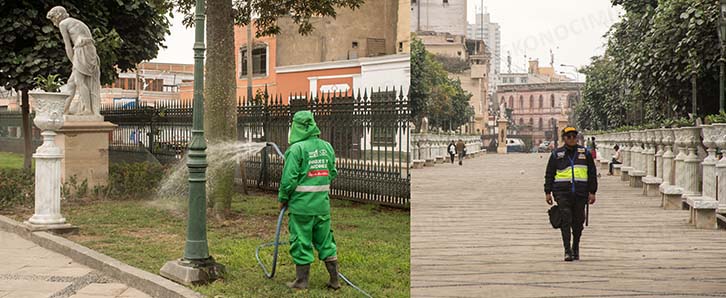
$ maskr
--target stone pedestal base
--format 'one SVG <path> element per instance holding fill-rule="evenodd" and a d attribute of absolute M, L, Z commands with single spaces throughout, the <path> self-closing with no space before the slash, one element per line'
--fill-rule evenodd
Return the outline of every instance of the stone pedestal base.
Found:
<path fill-rule="evenodd" d="M 619 164 L 615 164 L 617 165 L 613 165 L 613 175 L 616 176 L 621 176 L 621 165 Z"/>
<path fill-rule="evenodd" d="M 685 200 L 689 207 L 690 214 L 689 223 L 693 224 L 696 228 L 703 229 L 716 229 L 717 227 L 716 211 L 718 207 L 718 201 L 712 198 L 700 197 L 691 197 Z"/>
<path fill-rule="evenodd" d="M 435 163 L 435 159 L 426 159 L 424 163 L 425 166 L 429 167 L 433 167 Z"/>
<path fill-rule="evenodd" d="M 445 159 L 445 157 L 441 156 L 437 156 L 435 162 L 438 164 L 443 164 Z"/>
<path fill-rule="evenodd" d="M 631 187 L 638 188 L 643 188 L 642 179 L 645 175 L 645 173 L 641 171 L 641 172 L 636 171 L 633 171 L 629 172 L 629 186 Z"/>
<path fill-rule="evenodd" d="M 425 160 L 413 160 L 412 163 L 412 168 L 417 169 L 419 169 L 424 167 Z"/>
<path fill-rule="evenodd" d="M 63 235 L 73 235 L 78 234 L 79 228 L 68 223 L 60 224 L 39 225 L 33 224 L 27 221 L 22 224 L 28 231 L 33 232 L 42 231 L 49 232 L 54 234 Z"/>
<path fill-rule="evenodd" d="M 168 261 L 160 270 L 160 275 L 173 281 L 187 286 L 205 284 L 215 280 L 223 274 L 225 270 L 224 266 L 213 261 L 208 264 L 200 266 L 193 266 L 190 262 L 182 260 Z"/>
<path fill-rule="evenodd" d="M 109 122 L 97 121 L 71 121 L 76 119 L 67 117 L 67 121 L 62 128 L 58 130 L 59 135 L 56 142 L 63 151 L 65 155 L 61 163 L 61 178 L 65 183 L 71 176 L 76 176 L 76 180 L 79 184 L 86 180 L 90 189 L 97 185 L 103 185 L 107 184 L 108 174 L 108 160 L 109 134 L 117 126 Z"/>

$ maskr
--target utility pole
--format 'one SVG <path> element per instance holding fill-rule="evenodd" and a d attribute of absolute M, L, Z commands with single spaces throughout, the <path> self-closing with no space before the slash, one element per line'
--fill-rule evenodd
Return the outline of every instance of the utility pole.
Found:
<path fill-rule="evenodd" d="M 204 135 L 204 126 L 203 115 L 204 64 L 205 42 L 204 36 L 205 12 L 205 0 L 196 0 L 195 18 L 194 69 L 193 116 L 192 136 L 189 146 L 187 166 L 189 170 L 189 193 L 187 231 L 183 257 L 179 260 L 169 261 L 161 268 L 160 275 L 182 284 L 188 285 L 206 283 L 216 280 L 224 273 L 225 269 L 223 265 L 216 263 L 213 257 L 209 255 L 207 238 L 206 213 L 207 206 L 206 201 L 206 171 L 207 167 L 206 150 L 207 146 Z"/>

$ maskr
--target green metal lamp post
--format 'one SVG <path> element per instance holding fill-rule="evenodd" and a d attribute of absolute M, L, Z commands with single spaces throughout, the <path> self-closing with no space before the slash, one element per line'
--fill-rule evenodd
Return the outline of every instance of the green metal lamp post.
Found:
<path fill-rule="evenodd" d="M 187 166 L 189 170 L 189 204 L 187 234 L 183 258 L 179 260 L 169 261 L 161 268 L 160 275 L 183 284 L 200 284 L 215 280 L 224 272 L 224 266 L 215 262 L 213 258 L 209 255 L 206 230 L 206 170 L 207 166 L 206 155 L 206 142 L 204 137 L 203 114 L 204 66 L 204 56 L 205 48 L 204 37 L 205 11 L 204 0 L 196 0 L 195 16 L 194 71 L 193 116 L 192 138 L 189 147 Z"/>
<path fill-rule="evenodd" d="M 726 6 L 726 0 L 720 0 L 720 7 L 719 26 L 718 30 L 720 43 L 721 43 L 720 72 L 720 87 L 719 89 L 720 111 L 722 114 L 725 110 L 725 92 L 726 92 L 724 83 L 725 79 L 726 65 Z"/>

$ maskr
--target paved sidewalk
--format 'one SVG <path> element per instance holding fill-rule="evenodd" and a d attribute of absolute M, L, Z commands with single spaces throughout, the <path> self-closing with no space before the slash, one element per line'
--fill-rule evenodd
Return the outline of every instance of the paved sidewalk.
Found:
<path fill-rule="evenodd" d="M 688 211 L 667 211 L 660 208 L 660 199 L 642 197 L 641 190 L 628 187 L 618 177 L 602 176 L 596 204 L 591 206 L 590 226 L 584 229 L 581 247 L 581 261 L 562 262 L 563 252 L 559 230 L 552 229 L 548 222 L 543 192 L 544 172 L 548 154 L 521 154 L 499 155 L 490 154 L 476 159 L 464 161 L 464 166 L 446 164 L 412 171 L 411 270 L 412 297 L 726 297 L 726 230 L 698 230 L 687 225 Z"/>
<path fill-rule="evenodd" d="M 67 297 L 76 298 L 114 297 L 123 298 L 145 298 L 150 296 L 104 276 L 98 272 L 80 264 L 76 263 L 69 258 L 41 247 L 12 233 L 0 231 L 0 298 L 63 298 Z"/>

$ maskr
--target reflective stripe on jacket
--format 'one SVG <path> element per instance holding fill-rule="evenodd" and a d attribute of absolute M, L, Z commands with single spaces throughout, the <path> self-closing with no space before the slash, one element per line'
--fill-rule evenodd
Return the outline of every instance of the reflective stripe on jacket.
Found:
<path fill-rule="evenodd" d="M 544 187 L 545 193 L 575 193 L 579 195 L 585 195 L 588 193 L 595 193 L 597 190 L 597 176 L 593 158 L 587 150 L 581 146 L 570 148 L 564 146 L 555 150 L 552 154 L 549 159 L 545 176 L 545 183 Z"/>

